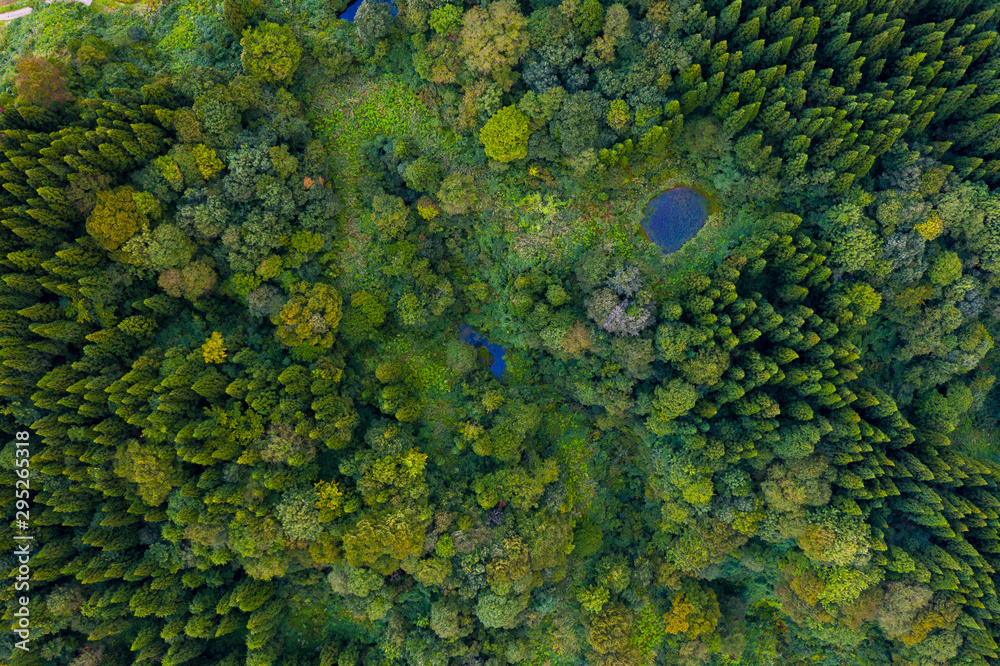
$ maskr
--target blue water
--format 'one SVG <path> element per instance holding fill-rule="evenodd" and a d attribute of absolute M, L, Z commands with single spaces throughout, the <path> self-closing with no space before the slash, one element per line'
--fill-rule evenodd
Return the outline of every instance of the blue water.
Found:
<path fill-rule="evenodd" d="M 690 188 L 680 187 L 665 192 L 648 204 L 642 226 L 648 238 L 662 249 L 664 253 L 671 253 L 678 250 L 699 231 L 706 221 L 709 213 L 709 203 L 707 199 Z"/>
<path fill-rule="evenodd" d="M 349 6 L 339 18 L 342 20 L 353 22 L 358 9 L 364 0 L 356 0 L 353 4 Z M 398 10 L 394 3 L 390 0 L 384 0 L 389 3 L 392 16 L 397 15 Z"/>
<path fill-rule="evenodd" d="M 478 347 L 482 350 L 485 350 L 488 356 L 487 360 L 490 365 L 492 372 L 497 376 L 501 376 L 505 373 L 506 365 L 504 358 L 505 350 L 500 346 L 490 342 L 484 337 L 475 331 L 468 325 L 463 325 L 459 332 L 460 339 L 464 342 Z"/>

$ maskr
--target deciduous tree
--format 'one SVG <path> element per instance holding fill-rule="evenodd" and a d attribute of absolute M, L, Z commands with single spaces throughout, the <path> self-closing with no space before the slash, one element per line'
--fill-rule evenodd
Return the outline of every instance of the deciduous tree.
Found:
<path fill-rule="evenodd" d="M 355 15 L 355 25 L 358 36 L 365 45 L 373 46 L 388 34 L 392 24 L 393 18 L 388 4 L 380 0 L 364 0 Z"/>
<path fill-rule="evenodd" d="M 484 146 L 487 156 L 501 162 L 508 162 L 518 159 L 524 159 L 527 155 L 528 142 L 531 134 L 528 124 L 528 119 L 515 105 L 510 105 L 501 109 L 489 119 L 480 131 L 479 137 Z"/>
<path fill-rule="evenodd" d="M 87 222 L 87 231 L 104 247 L 109 250 L 116 250 L 142 228 L 147 222 L 146 216 L 140 212 L 135 199 L 136 192 L 132 187 L 124 186 L 111 190 L 99 192 L 97 196 L 97 203 Z"/>
<path fill-rule="evenodd" d="M 18 94 L 17 102 L 24 104 L 33 104 L 47 109 L 72 99 L 72 95 L 66 88 L 67 78 L 62 66 L 54 60 L 37 56 L 26 56 L 19 60 L 15 66 L 14 86 Z"/>
<path fill-rule="evenodd" d="M 321 283 L 310 285 L 301 281 L 292 288 L 292 296 L 282 309 L 280 314 L 272 317 L 272 322 L 278 326 L 276 333 L 280 340 L 290 346 L 313 345 L 325 348 L 331 347 L 342 315 L 342 298 L 333 286 Z"/>
<path fill-rule="evenodd" d="M 511 0 L 498 0 L 489 4 L 486 10 L 476 5 L 464 13 L 460 39 L 462 55 L 470 69 L 485 74 L 491 74 L 499 81 L 505 78 L 510 69 L 528 49 L 529 41 L 525 28 L 526 20 L 520 12 L 517 4 Z"/>
<path fill-rule="evenodd" d="M 245 72 L 258 79 L 273 84 L 286 84 L 290 83 L 302 56 L 302 49 L 290 27 L 266 21 L 253 28 L 247 27 L 243 32 L 240 44 L 243 48 L 241 59 Z"/>

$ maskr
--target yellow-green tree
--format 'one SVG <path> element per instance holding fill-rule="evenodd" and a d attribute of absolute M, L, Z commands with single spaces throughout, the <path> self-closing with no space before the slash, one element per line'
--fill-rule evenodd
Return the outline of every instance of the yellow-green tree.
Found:
<path fill-rule="evenodd" d="M 172 489 L 182 484 L 184 476 L 175 464 L 176 459 L 174 450 L 158 447 L 151 442 L 132 440 L 125 446 L 121 447 L 115 457 L 114 469 L 117 475 L 137 484 L 139 494 L 144 502 L 152 506 L 157 506 L 163 503 Z"/>
<path fill-rule="evenodd" d="M 510 105 L 501 109 L 489 119 L 480 132 L 480 140 L 483 144 L 488 157 L 503 162 L 509 162 L 516 159 L 524 159 L 527 155 L 527 147 L 531 132 L 528 125 L 530 120 L 514 105 Z"/>
<path fill-rule="evenodd" d="M 381 238 L 389 240 L 402 238 L 405 233 L 408 222 L 408 209 L 400 198 L 389 195 L 376 195 L 372 201 L 372 219 Z"/>
<path fill-rule="evenodd" d="M 272 323 L 277 325 L 277 336 L 281 341 L 290 346 L 313 345 L 329 349 L 333 345 L 334 335 L 342 317 L 342 298 L 332 285 L 318 283 L 311 286 L 303 282 L 292 286 L 292 297 L 284 306 L 281 313 L 272 317 Z"/>
<path fill-rule="evenodd" d="M 146 216 L 140 212 L 134 197 L 136 193 L 133 188 L 126 186 L 97 193 L 97 203 L 86 224 L 87 232 L 108 250 L 116 250 L 142 228 L 147 222 Z"/>
<path fill-rule="evenodd" d="M 629 106 L 625 100 L 619 99 L 609 103 L 606 115 L 606 121 L 611 128 L 617 131 L 622 129 L 627 125 L 630 120 Z"/>
<path fill-rule="evenodd" d="M 670 430 L 669 422 L 688 412 L 697 403 L 698 395 L 695 386 L 681 379 L 674 379 L 655 389 L 652 405 L 652 413 L 647 422 L 647 427 L 658 435 L 667 434 Z"/>
<path fill-rule="evenodd" d="M 253 77 L 270 83 L 281 84 L 290 82 L 302 56 L 302 50 L 290 27 L 264 21 L 256 28 L 245 28 L 240 44 L 243 48 L 241 59 L 244 70 Z"/>
<path fill-rule="evenodd" d="M 362 518 L 343 538 L 346 561 L 353 566 L 374 566 L 381 558 L 388 573 L 395 569 L 399 561 L 420 555 L 425 537 L 425 523 L 414 510 L 394 510 L 390 509 L 377 516 Z"/>
<path fill-rule="evenodd" d="M 412 503 L 428 493 L 424 472 L 427 456 L 414 447 L 399 454 L 380 457 L 362 454 L 359 467 L 364 468 L 364 473 L 357 485 L 367 504 L 374 505 L 386 503 Z"/>
<path fill-rule="evenodd" d="M 257 20 L 263 13 L 265 8 L 262 0 L 225 0 L 223 4 L 223 16 L 226 23 L 233 35 L 240 36 L 246 27 Z"/>
<path fill-rule="evenodd" d="M 596 655 L 591 655 L 590 662 L 608 664 L 642 664 L 643 660 L 635 636 L 635 614 L 620 603 L 604 604 L 601 611 L 588 618 L 587 641 Z"/>
<path fill-rule="evenodd" d="M 202 346 L 202 351 L 203 357 L 206 363 L 223 363 L 226 357 L 226 349 L 222 335 L 218 331 L 214 331 L 211 336 Z"/>
<path fill-rule="evenodd" d="M 192 149 L 192 153 L 195 159 L 198 170 L 206 180 L 210 179 L 221 171 L 225 166 L 221 160 L 219 159 L 215 150 L 203 144 L 197 144 Z"/>
<path fill-rule="evenodd" d="M 182 269 L 170 269 L 161 273 L 157 283 L 168 294 L 175 297 L 184 297 L 193 301 L 209 292 L 216 286 L 217 276 L 210 260 L 204 257 L 189 264 Z"/>
<path fill-rule="evenodd" d="M 936 257 L 929 270 L 928 275 L 933 283 L 942 286 L 950 284 L 962 276 L 962 263 L 957 253 L 950 251 L 946 251 L 941 253 Z"/>
<path fill-rule="evenodd" d="M 66 90 L 66 74 L 56 60 L 52 60 L 36 56 L 29 56 L 21 59 L 16 65 L 16 73 L 14 79 L 15 88 L 18 94 L 17 102 L 24 104 L 32 104 L 47 108 L 72 99 L 72 95 Z"/>
<path fill-rule="evenodd" d="M 463 215 L 480 202 L 472 177 L 464 174 L 450 174 L 445 177 L 437 194 L 442 212 L 449 215 Z"/>

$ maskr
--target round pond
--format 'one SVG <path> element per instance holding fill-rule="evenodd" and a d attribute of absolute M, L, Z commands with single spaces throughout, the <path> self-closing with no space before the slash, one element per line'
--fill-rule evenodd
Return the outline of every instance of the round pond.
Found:
<path fill-rule="evenodd" d="M 645 216 L 640 227 L 645 237 L 660 247 L 665 254 L 677 251 L 700 230 L 707 220 L 710 210 L 710 201 L 690 187 L 676 187 L 661 194 L 647 205 Z"/>

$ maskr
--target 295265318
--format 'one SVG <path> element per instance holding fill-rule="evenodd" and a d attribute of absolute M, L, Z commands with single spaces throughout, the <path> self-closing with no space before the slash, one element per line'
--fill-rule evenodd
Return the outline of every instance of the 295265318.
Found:
<path fill-rule="evenodd" d="M 14 641 L 15 648 L 28 651 L 28 643 L 30 636 L 30 583 L 31 575 L 30 564 L 31 548 L 34 537 L 28 533 L 30 526 L 30 432 L 18 430 L 15 434 L 15 450 L 14 465 L 17 478 L 15 482 L 15 526 L 18 533 L 14 535 L 15 545 L 13 553 L 17 563 L 14 587 L 15 592 L 22 593 L 17 597 L 12 630 L 19 640 Z"/>

